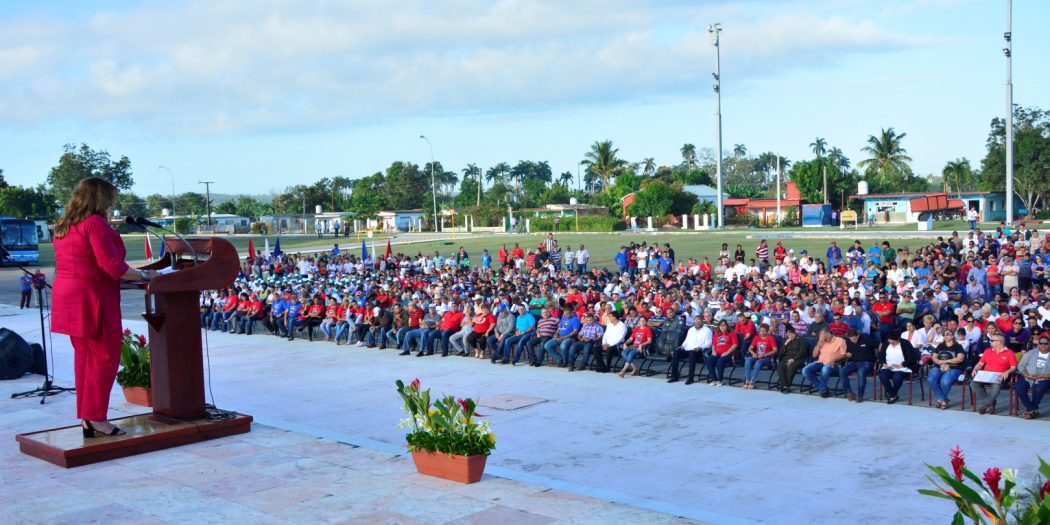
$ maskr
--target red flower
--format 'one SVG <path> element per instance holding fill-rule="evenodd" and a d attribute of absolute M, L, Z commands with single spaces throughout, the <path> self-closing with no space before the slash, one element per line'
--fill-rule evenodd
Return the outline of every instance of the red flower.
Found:
<path fill-rule="evenodd" d="M 146 337 L 142 335 L 137 335 L 139 345 L 145 347 L 147 343 Z"/>
<path fill-rule="evenodd" d="M 1048 495 L 1050 495 L 1050 480 L 1046 480 L 1040 489 L 1039 494 L 1039 500 L 1041 501 Z"/>
<path fill-rule="evenodd" d="M 132 333 L 133 332 L 129 329 L 124 329 L 123 332 L 124 335 L 131 335 Z"/>
<path fill-rule="evenodd" d="M 1001 473 L 999 468 L 990 468 L 984 473 L 983 478 L 991 491 L 996 501 L 1000 501 L 1001 493 L 999 486 L 999 482 L 1001 481 Z"/>
<path fill-rule="evenodd" d="M 470 411 L 470 405 L 468 401 L 464 399 L 460 398 L 456 400 L 460 405 L 465 413 L 469 413 Z"/>
<path fill-rule="evenodd" d="M 411 382 L 410 387 L 413 391 L 419 391 L 420 389 L 420 380 L 417 378 Z"/>
<path fill-rule="evenodd" d="M 959 446 L 958 445 L 950 450 L 951 463 L 954 473 L 955 478 L 958 480 L 963 480 L 963 475 L 962 471 L 965 466 L 965 461 L 964 456 Z"/>

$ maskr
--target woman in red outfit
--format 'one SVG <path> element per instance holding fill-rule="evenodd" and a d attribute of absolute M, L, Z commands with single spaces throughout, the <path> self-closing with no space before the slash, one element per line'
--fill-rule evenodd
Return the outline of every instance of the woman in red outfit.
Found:
<path fill-rule="evenodd" d="M 121 435 L 126 433 L 108 422 L 108 407 L 111 390 L 119 365 L 122 335 L 119 284 L 121 280 L 143 280 L 152 277 L 152 272 L 133 269 L 124 261 L 126 252 L 121 238 L 106 219 L 117 198 L 117 188 L 102 178 L 92 177 L 81 180 L 75 189 L 62 217 L 56 223 L 54 245 L 56 264 L 52 303 L 53 313 L 52 328 L 55 332 L 69 335 L 74 349 L 77 416 L 81 420 L 84 436 L 107 435 Z"/>

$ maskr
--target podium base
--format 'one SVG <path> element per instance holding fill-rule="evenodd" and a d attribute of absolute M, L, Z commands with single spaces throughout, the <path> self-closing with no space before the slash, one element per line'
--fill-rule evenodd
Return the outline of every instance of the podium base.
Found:
<path fill-rule="evenodd" d="M 221 421 L 171 419 L 150 413 L 126 417 L 111 422 L 128 433 L 122 436 L 84 438 L 80 426 L 65 427 L 17 435 L 16 439 L 20 445 L 21 452 L 64 468 L 70 468 L 184 445 L 249 432 L 253 421 L 251 416 L 238 414 L 235 418 Z"/>

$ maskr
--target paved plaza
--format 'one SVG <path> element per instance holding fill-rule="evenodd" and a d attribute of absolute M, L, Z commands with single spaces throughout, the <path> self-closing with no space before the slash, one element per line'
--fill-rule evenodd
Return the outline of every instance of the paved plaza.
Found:
<path fill-rule="evenodd" d="M 0 383 L 0 486 L 0 502 L 19 523 L 111 523 L 235 522 L 240 523 L 554 523 L 823 523 L 944 523 L 952 507 L 915 491 L 928 485 L 923 462 L 947 465 L 947 449 L 959 444 L 974 471 L 993 466 L 1021 468 L 1023 480 L 1033 476 L 1037 453 L 1050 458 L 1049 422 L 962 412 L 868 402 L 860 405 L 812 396 L 702 385 L 667 384 L 661 379 L 494 365 L 473 358 L 399 357 L 394 351 L 208 332 L 212 385 L 217 406 L 253 415 L 258 424 L 248 434 L 67 471 L 18 453 L 13 434 L 75 423 L 72 395 L 64 394 L 41 407 L 36 400 L 9 400 L 9 394 L 39 385 L 39 375 Z M 416 475 L 396 424 L 402 416 L 393 381 L 418 377 L 435 391 L 478 398 L 496 433 L 497 446 L 480 485 L 464 486 Z M 0 323 L 33 341 L 40 333 L 36 312 L 0 308 Z M 72 357 L 68 337 L 54 336 L 57 383 L 72 385 Z M 126 404 L 115 389 L 115 414 L 145 411 Z M 127 327 L 144 333 L 144 322 L 124 321 Z"/>

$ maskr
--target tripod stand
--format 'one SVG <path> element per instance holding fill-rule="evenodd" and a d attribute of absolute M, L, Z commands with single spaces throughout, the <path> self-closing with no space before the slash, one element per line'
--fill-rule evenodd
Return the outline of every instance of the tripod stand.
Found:
<path fill-rule="evenodd" d="M 42 386 L 32 390 L 11 395 L 11 399 L 22 399 L 32 397 L 41 397 L 40 404 L 44 404 L 48 396 L 56 395 L 65 392 L 75 392 L 74 388 L 55 386 L 48 364 L 48 348 L 46 342 L 45 314 L 44 309 L 44 289 L 52 286 L 44 280 L 38 280 L 35 275 L 26 268 L 10 257 L 7 249 L 0 243 L 0 259 L 10 263 L 18 268 L 27 275 L 33 278 L 33 285 L 36 290 L 40 320 L 41 342 L 44 358 L 44 372 L 45 378 Z"/>

